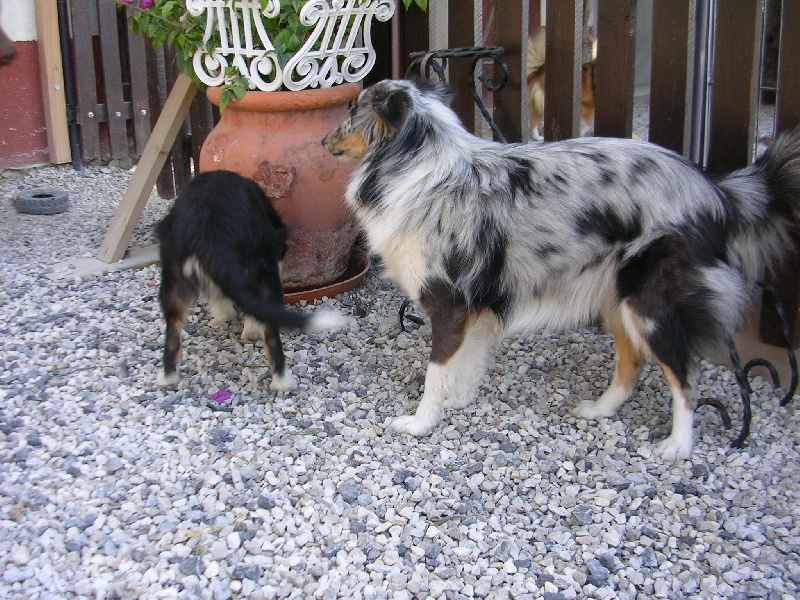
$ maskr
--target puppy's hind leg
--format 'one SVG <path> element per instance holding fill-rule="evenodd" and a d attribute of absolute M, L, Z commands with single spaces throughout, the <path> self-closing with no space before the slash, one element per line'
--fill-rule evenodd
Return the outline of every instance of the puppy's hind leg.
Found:
<path fill-rule="evenodd" d="M 162 280 L 159 295 L 163 314 L 166 322 L 165 335 L 165 343 L 163 357 L 163 367 L 157 377 L 157 384 L 162 387 L 177 383 L 179 379 L 177 369 L 182 353 L 181 332 L 186 312 L 191 304 L 196 300 L 197 294 L 196 286 L 190 280 L 180 276 L 174 276 L 166 268 L 162 273 Z"/>
<path fill-rule="evenodd" d="M 575 417 L 592 420 L 613 416 L 619 408 L 630 396 L 636 385 L 644 363 L 634 344 L 625 330 L 623 324 L 612 327 L 615 344 L 615 372 L 610 386 L 597 401 L 585 401 L 579 404 L 570 411 Z"/>
<path fill-rule="evenodd" d="M 264 333 L 265 349 L 268 355 L 272 371 L 272 380 L 270 385 L 270 389 L 276 392 L 285 392 L 296 388 L 297 382 L 293 375 L 286 367 L 285 358 L 282 346 L 279 330 L 269 325 L 265 325 L 263 329 Z"/>
<path fill-rule="evenodd" d="M 209 304 L 210 312 L 213 319 L 222 322 L 227 322 L 233 320 L 236 316 L 236 311 L 231 300 L 224 295 L 217 285 L 209 282 L 208 286 Z"/>

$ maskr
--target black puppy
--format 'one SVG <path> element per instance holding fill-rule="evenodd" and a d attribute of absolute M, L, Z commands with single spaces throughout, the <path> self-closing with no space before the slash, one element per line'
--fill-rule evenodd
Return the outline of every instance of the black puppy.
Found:
<path fill-rule="evenodd" d="M 187 309 L 195 302 L 200 291 L 206 291 L 209 297 L 212 317 L 225 321 L 235 316 L 234 301 L 246 315 L 243 338 L 262 339 L 272 370 L 271 390 L 282 391 L 292 389 L 296 382 L 286 367 L 278 328 L 291 328 L 314 331 L 341 327 L 345 322 L 341 315 L 328 312 L 304 314 L 285 309 L 280 275 L 281 265 L 286 249 L 287 232 L 268 198 L 256 183 L 230 171 L 213 171 L 196 176 L 178 196 L 170 212 L 157 226 L 162 274 L 159 297 L 166 324 L 166 332 L 163 369 L 156 380 L 159 385 L 169 385 L 178 382 L 177 366 L 181 355 L 181 331 Z"/>

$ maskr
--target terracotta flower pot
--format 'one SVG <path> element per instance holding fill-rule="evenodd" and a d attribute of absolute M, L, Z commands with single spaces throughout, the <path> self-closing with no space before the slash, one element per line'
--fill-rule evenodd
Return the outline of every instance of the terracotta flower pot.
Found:
<path fill-rule="evenodd" d="M 353 166 L 338 161 L 323 149 L 321 139 L 348 117 L 348 103 L 357 96 L 361 88 L 360 84 L 346 84 L 326 89 L 280 92 L 249 91 L 241 100 L 230 102 L 221 114 L 221 119 L 205 140 L 200 153 L 199 168 L 201 172 L 223 169 L 234 171 L 257 182 L 271 199 L 290 232 L 283 272 L 283 282 L 288 296 L 303 292 L 302 298 L 315 298 L 314 289 L 331 289 L 331 285 L 343 281 L 350 281 L 350 289 L 359 283 L 360 277 L 353 281 L 354 244 L 357 233 L 356 225 L 342 197 Z M 213 104 L 219 105 L 222 90 L 209 88 L 206 95 Z M 337 293 L 345 290 L 337 286 Z"/>

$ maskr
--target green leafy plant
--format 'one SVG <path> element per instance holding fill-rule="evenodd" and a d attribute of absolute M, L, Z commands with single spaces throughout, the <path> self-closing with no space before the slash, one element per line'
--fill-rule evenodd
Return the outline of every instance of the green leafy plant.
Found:
<path fill-rule="evenodd" d="M 149 37 L 156 48 L 166 45 L 174 48 L 178 67 L 182 71 L 187 73 L 200 88 L 205 87 L 195 73 L 192 61 L 194 54 L 200 50 L 210 51 L 221 45 L 220 33 L 215 27 L 209 39 L 204 41 L 206 22 L 205 12 L 196 17 L 187 13 L 185 0 L 116 0 L 122 8 L 127 6 L 129 26 L 134 33 L 140 33 Z M 271 18 L 263 17 L 262 23 L 275 48 L 275 53 L 280 66 L 284 67 L 305 42 L 313 28 L 300 23 L 300 11 L 308 0 L 282 0 L 279 15 Z M 253 89 L 251 82 L 234 66 L 230 66 L 225 70 L 220 107 L 223 111 L 228 102 L 236 98 L 242 98 L 249 89 Z M 426 11 L 428 0 L 402 0 L 406 10 L 413 4 Z M 267 7 L 269 0 L 260 0 L 262 12 Z"/>

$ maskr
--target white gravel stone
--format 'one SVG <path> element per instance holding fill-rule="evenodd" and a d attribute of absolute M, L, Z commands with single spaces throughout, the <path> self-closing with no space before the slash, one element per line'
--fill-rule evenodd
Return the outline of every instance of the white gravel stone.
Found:
<path fill-rule="evenodd" d="M 163 342 L 156 267 L 56 282 L 45 276 L 54 263 L 95 253 L 131 174 L 114 168 L 88 167 L 82 175 L 62 166 L 14 172 L 0 179 L 0 356 L 0 598 L 19 598 L 514 598 L 796 597 L 800 580 L 800 455 L 797 438 L 800 416 L 793 406 L 780 408 L 770 383 L 754 380 L 752 433 L 743 451 L 728 450 L 735 433 L 724 431 L 714 410 L 703 406 L 696 414 L 696 445 L 692 460 L 671 466 L 659 463 L 652 449 L 669 431 L 668 391 L 660 369 L 648 365 L 633 396 L 614 419 L 578 421 L 568 411 L 577 402 L 598 397 L 613 372 L 613 341 L 596 329 L 534 335 L 504 342 L 480 387 L 475 405 L 448 412 L 428 438 L 398 436 L 382 426 L 388 417 L 414 410 L 419 399 L 432 336 L 428 322 L 398 336 L 397 313 L 404 295 L 372 269 L 359 289 L 300 309 L 339 311 L 352 318 L 351 328 L 334 334 L 283 334 L 288 364 L 298 381 L 297 390 L 278 396 L 269 391 L 269 369 L 261 345 L 239 345 L 240 323 L 219 326 L 202 306 L 191 309 L 184 333 L 185 352 L 179 385 L 169 389 L 155 386 Z M 61 186 L 70 192 L 70 210 L 55 216 L 20 215 L 10 201 L 16 190 L 33 186 Z M 741 416 L 734 376 L 725 368 L 704 362 L 698 388 L 702 395 L 724 400 L 735 422 Z M 154 195 L 133 237 L 136 245 L 151 243 L 153 225 L 170 205 Z M 220 388 L 234 393 L 222 406 L 209 397 Z"/>

